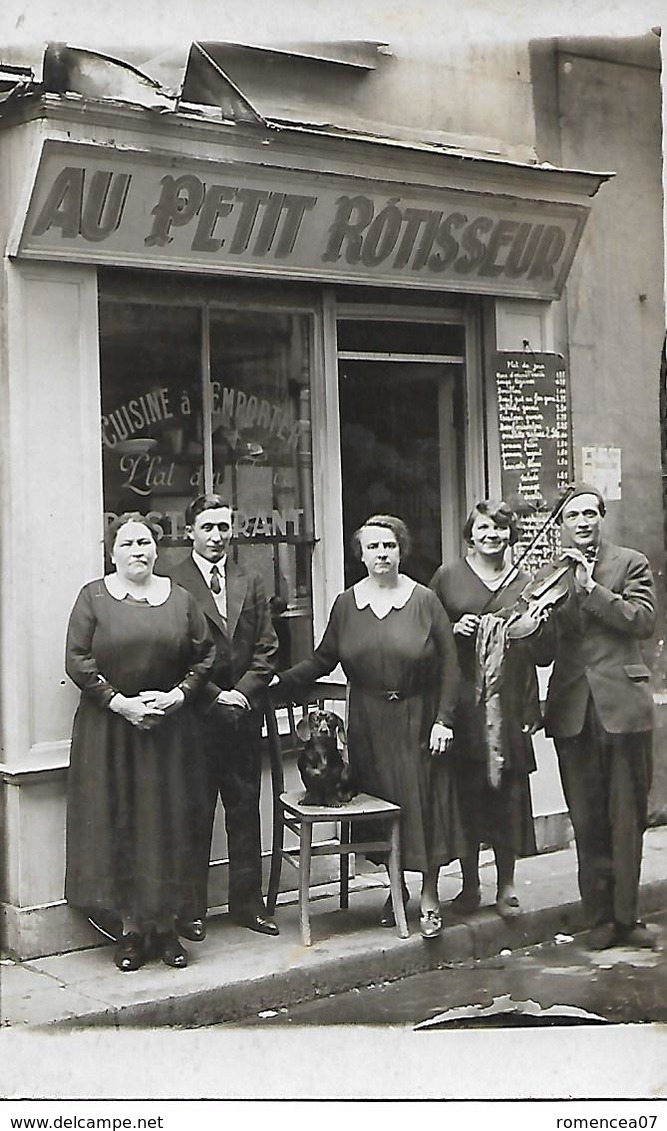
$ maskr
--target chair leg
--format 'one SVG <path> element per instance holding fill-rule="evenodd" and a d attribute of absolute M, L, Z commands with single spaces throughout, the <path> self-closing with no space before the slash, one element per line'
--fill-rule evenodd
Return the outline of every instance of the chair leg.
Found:
<path fill-rule="evenodd" d="M 340 857 L 340 908 L 347 910 L 349 906 L 349 853 L 342 853 Z M 342 821 L 340 829 L 340 839 L 341 845 L 350 845 L 350 821 Z"/>
<path fill-rule="evenodd" d="M 311 861 L 312 833 L 312 825 L 308 822 L 302 822 L 300 830 L 299 861 L 299 910 L 301 941 L 304 946 L 311 946 L 311 933 L 309 911 L 309 896 Z"/>
<path fill-rule="evenodd" d="M 272 847 L 269 879 L 266 903 L 269 917 L 274 916 L 280 884 L 282 864 L 282 851 L 284 843 L 284 829 L 283 812 L 275 810 L 274 813 L 273 824 Z"/>
<path fill-rule="evenodd" d="M 270 763 L 272 794 L 272 846 L 269 882 L 267 896 L 267 909 L 269 916 L 274 915 L 280 883 L 282 863 L 282 852 L 284 845 L 284 811 L 279 798 L 284 788 L 284 777 L 281 748 L 275 711 L 273 703 L 267 701 L 265 715 Z"/>
<path fill-rule="evenodd" d="M 391 824 L 391 847 L 388 864 L 392 900 L 398 933 L 401 938 L 407 938 L 409 934 L 405 909 L 403 901 L 400 853 L 400 818 L 397 814 Z"/>

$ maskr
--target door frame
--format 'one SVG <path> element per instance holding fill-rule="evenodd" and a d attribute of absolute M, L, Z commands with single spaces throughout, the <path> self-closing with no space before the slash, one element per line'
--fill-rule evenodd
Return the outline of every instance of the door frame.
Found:
<path fill-rule="evenodd" d="M 321 634 L 332 602 L 344 585 L 343 569 L 344 557 L 342 511 L 342 485 L 338 373 L 337 322 L 342 320 L 373 321 L 386 320 L 461 325 L 464 329 L 465 355 L 461 358 L 419 354 L 401 355 L 400 361 L 462 365 L 464 381 L 464 433 L 461 439 L 461 462 L 463 467 L 462 506 L 467 511 L 474 500 L 484 496 L 487 477 L 485 413 L 481 355 L 482 302 L 467 298 L 460 306 L 432 306 L 384 302 L 350 303 L 338 301 L 334 288 L 323 288 L 322 347 L 325 414 L 320 419 L 324 435 L 320 451 L 326 451 L 326 468 L 319 468 L 320 490 L 315 493 L 319 503 L 315 526 L 327 534 L 325 554 L 327 565 L 321 584 L 314 578 L 315 591 L 323 591 L 324 601 L 316 613 L 315 635 Z M 441 490 L 441 523 L 443 560 L 452 561 L 461 552 L 460 530 L 455 531 Z M 440 392 L 440 429 L 447 424 L 447 397 Z M 448 469 L 441 454 L 441 488 L 447 477 Z M 355 352 L 355 357 L 381 360 L 379 356 Z"/>

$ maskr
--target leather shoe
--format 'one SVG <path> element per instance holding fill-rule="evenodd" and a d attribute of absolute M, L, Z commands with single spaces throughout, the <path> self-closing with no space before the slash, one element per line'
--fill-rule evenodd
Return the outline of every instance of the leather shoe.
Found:
<path fill-rule="evenodd" d="M 619 945 L 641 948 L 657 949 L 658 945 L 658 938 L 655 929 L 642 922 L 638 921 L 628 925 L 617 924 L 617 941 Z"/>
<path fill-rule="evenodd" d="M 193 942 L 201 942 L 206 938 L 207 930 L 206 920 L 200 918 L 194 919 L 185 919 L 177 918 L 175 924 L 176 933 L 181 937 Z"/>
<path fill-rule="evenodd" d="M 148 956 L 143 936 L 135 932 L 130 932 L 122 934 L 118 942 L 114 955 L 114 962 L 120 971 L 126 972 L 139 969 L 146 961 Z"/>
<path fill-rule="evenodd" d="M 233 922 L 238 925 L 246 928 L 250 930 L 272 936 L 279 936 L 279 929 L 276 923 L 271 919 L 259 913 L 257 914 L 231 915 Z"/>
<path fill-rule="evenodd" d="M 175 933 L 171 931 L 162 933 L 156 931 L 155 938 L 155 952 L 162 960 L 167 965 L 176 968 L 185 968 L 188 963 L 188 956 L 179 939 Z"/>
<path fill-rule="evenodd" d="M 603 950 L 612 947 L 617 941 L 617 931 L 616 924 L 609 922 L 604 922 L 595 926 L 587 932 L 585 941 L 588 949 L 597 950 Z"/>

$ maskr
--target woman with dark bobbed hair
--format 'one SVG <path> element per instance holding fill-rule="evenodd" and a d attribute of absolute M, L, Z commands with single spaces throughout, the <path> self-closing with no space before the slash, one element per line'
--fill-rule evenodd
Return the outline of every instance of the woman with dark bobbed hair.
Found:
<path fill-rule="evenodd" d="M 206 793 L 206 765 L 201 744 L 196 740 L 194 703 L 214 661 L 214 649 L 204 617 L 194 599 L 184 589 L 153 573 L 161 530 L 151 519 L 132 511 L 113 520 L 106 533 L 106 545 L 115 571 L 82 587 L 69 620 L 66 648 L 66 672 L 82 692 L 74 720 L 68 781 L 66 895 L 68 902 L 107 922 L 116 920 L 123 925 L 113 960 L 121 971 L 137 970 L 153 953 L 173 968 L 187 966 L 187 956 L 173 928 L 181 907 L 205 900 L 206 873 L 192 866 Z"/>
<path fill-rule="evenodd" d="M 536 852 L 528 774 L 535 769 L 531 735 L 541 724 L 536 672 L 525 647 L 518 640 L 508 647 L 505 641 L 496 655 L 501 658 L 498 714 L 495 718 L 495 734 L 490 742 L 489 716 L 480 700 L 481 650 L 489 623 L 484 613 L 501 617 L 515 603 L 530 577 L 521 571 L 503 587 L 512 566 L 510 547 L 518 541 L 518 519 L 505 501 L 482 500 L 473 507 L 462 530 L 468 554 L 453 565 L 439 567 L 430 583 L 451 620 L 461 669 L 461 691 L 455 715 L 452 756 L 461 811 L 470 848 L 461 858 L 463 888 L 452 904 L 465 915 L 480 906 L 479 846 L 483 843 L 493 846 L 497 873 L 496 910 L 505 918 L 517 915 L 521 907 L 514 886 L 515 858 Z"/>
<path fill-rule="evenodd" d="M 278 676 L 289 693 L 297 693 L 340 663 L 350 683 L 348 742 L 350 764 L 358 789 L 401 806 L 401 847 L 403 868 L 422 873 L 420 928 L 425 939 L 437 936 L 442 929 L 437 886 L 440 866 L 458 857 L 462 849 L 454 789 L 447 754 L 452 738 L 452 720 L 458 685 L 456 650 L 448 618 L 434 594 L 399 570 L 411 547 L 407 526 L 393 515 L 371 516 L 353 535 L 353 548 L 368 571 L 365 578 L 336 597 L 321 644 L 310 657 Z M 381 919 L 382 926 L 394 926 L 396 917 L 389 897 Z M 405 903 L 409 896 L 404 884 Z"/>

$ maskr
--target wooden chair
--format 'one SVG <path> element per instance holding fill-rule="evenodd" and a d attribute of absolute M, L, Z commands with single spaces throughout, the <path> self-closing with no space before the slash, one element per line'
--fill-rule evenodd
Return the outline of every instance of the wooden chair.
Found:
<path fill-rule="evenodd" d="M 402 939 L 409 936 L 402 894 L 400 855 L 400 806 L 360 792 L 349 802 L 337 807 L 302 805 L 305 789 L 285 791 L 281 740 L 276 715 L 276 709 L 284 708 L 289 722 L 290 745 L 294 749 L 298 744 L 295 712 L 300 709 L 281 697 L 279 687 L 271 690 L 265 716 L 270 757 L 273 800 L 273 825 L 272 852 L 267 904 L 268 915 L 273 915 L 276 905 L 283 859 L 297 869 L 300 930 L 303 946 L 311 946 L 311 935 L 309 901 L 312 856 L 336 855 L 340 856 L 340 907 L 347 910 L 349 902 L 349 853 L 381 851 L 388 854 L 390 886 L 398 933 Z M 299 704 L 306 712 L 309 706 L 323 707 L 326 701 L 339 705 L 338 714 L 345 713 L 347 698 L 347 684 L 319 681 Z M 362 822 L 380 817 L 388 822 L 390 833 L 387 839 L 350 843 L 351 822 Z M 340 823 L 340 839 L 313 843 L 313 825 L 324 822 Z M 298 848 L 284 848 L 285 827 L 298 837 Z"/>

